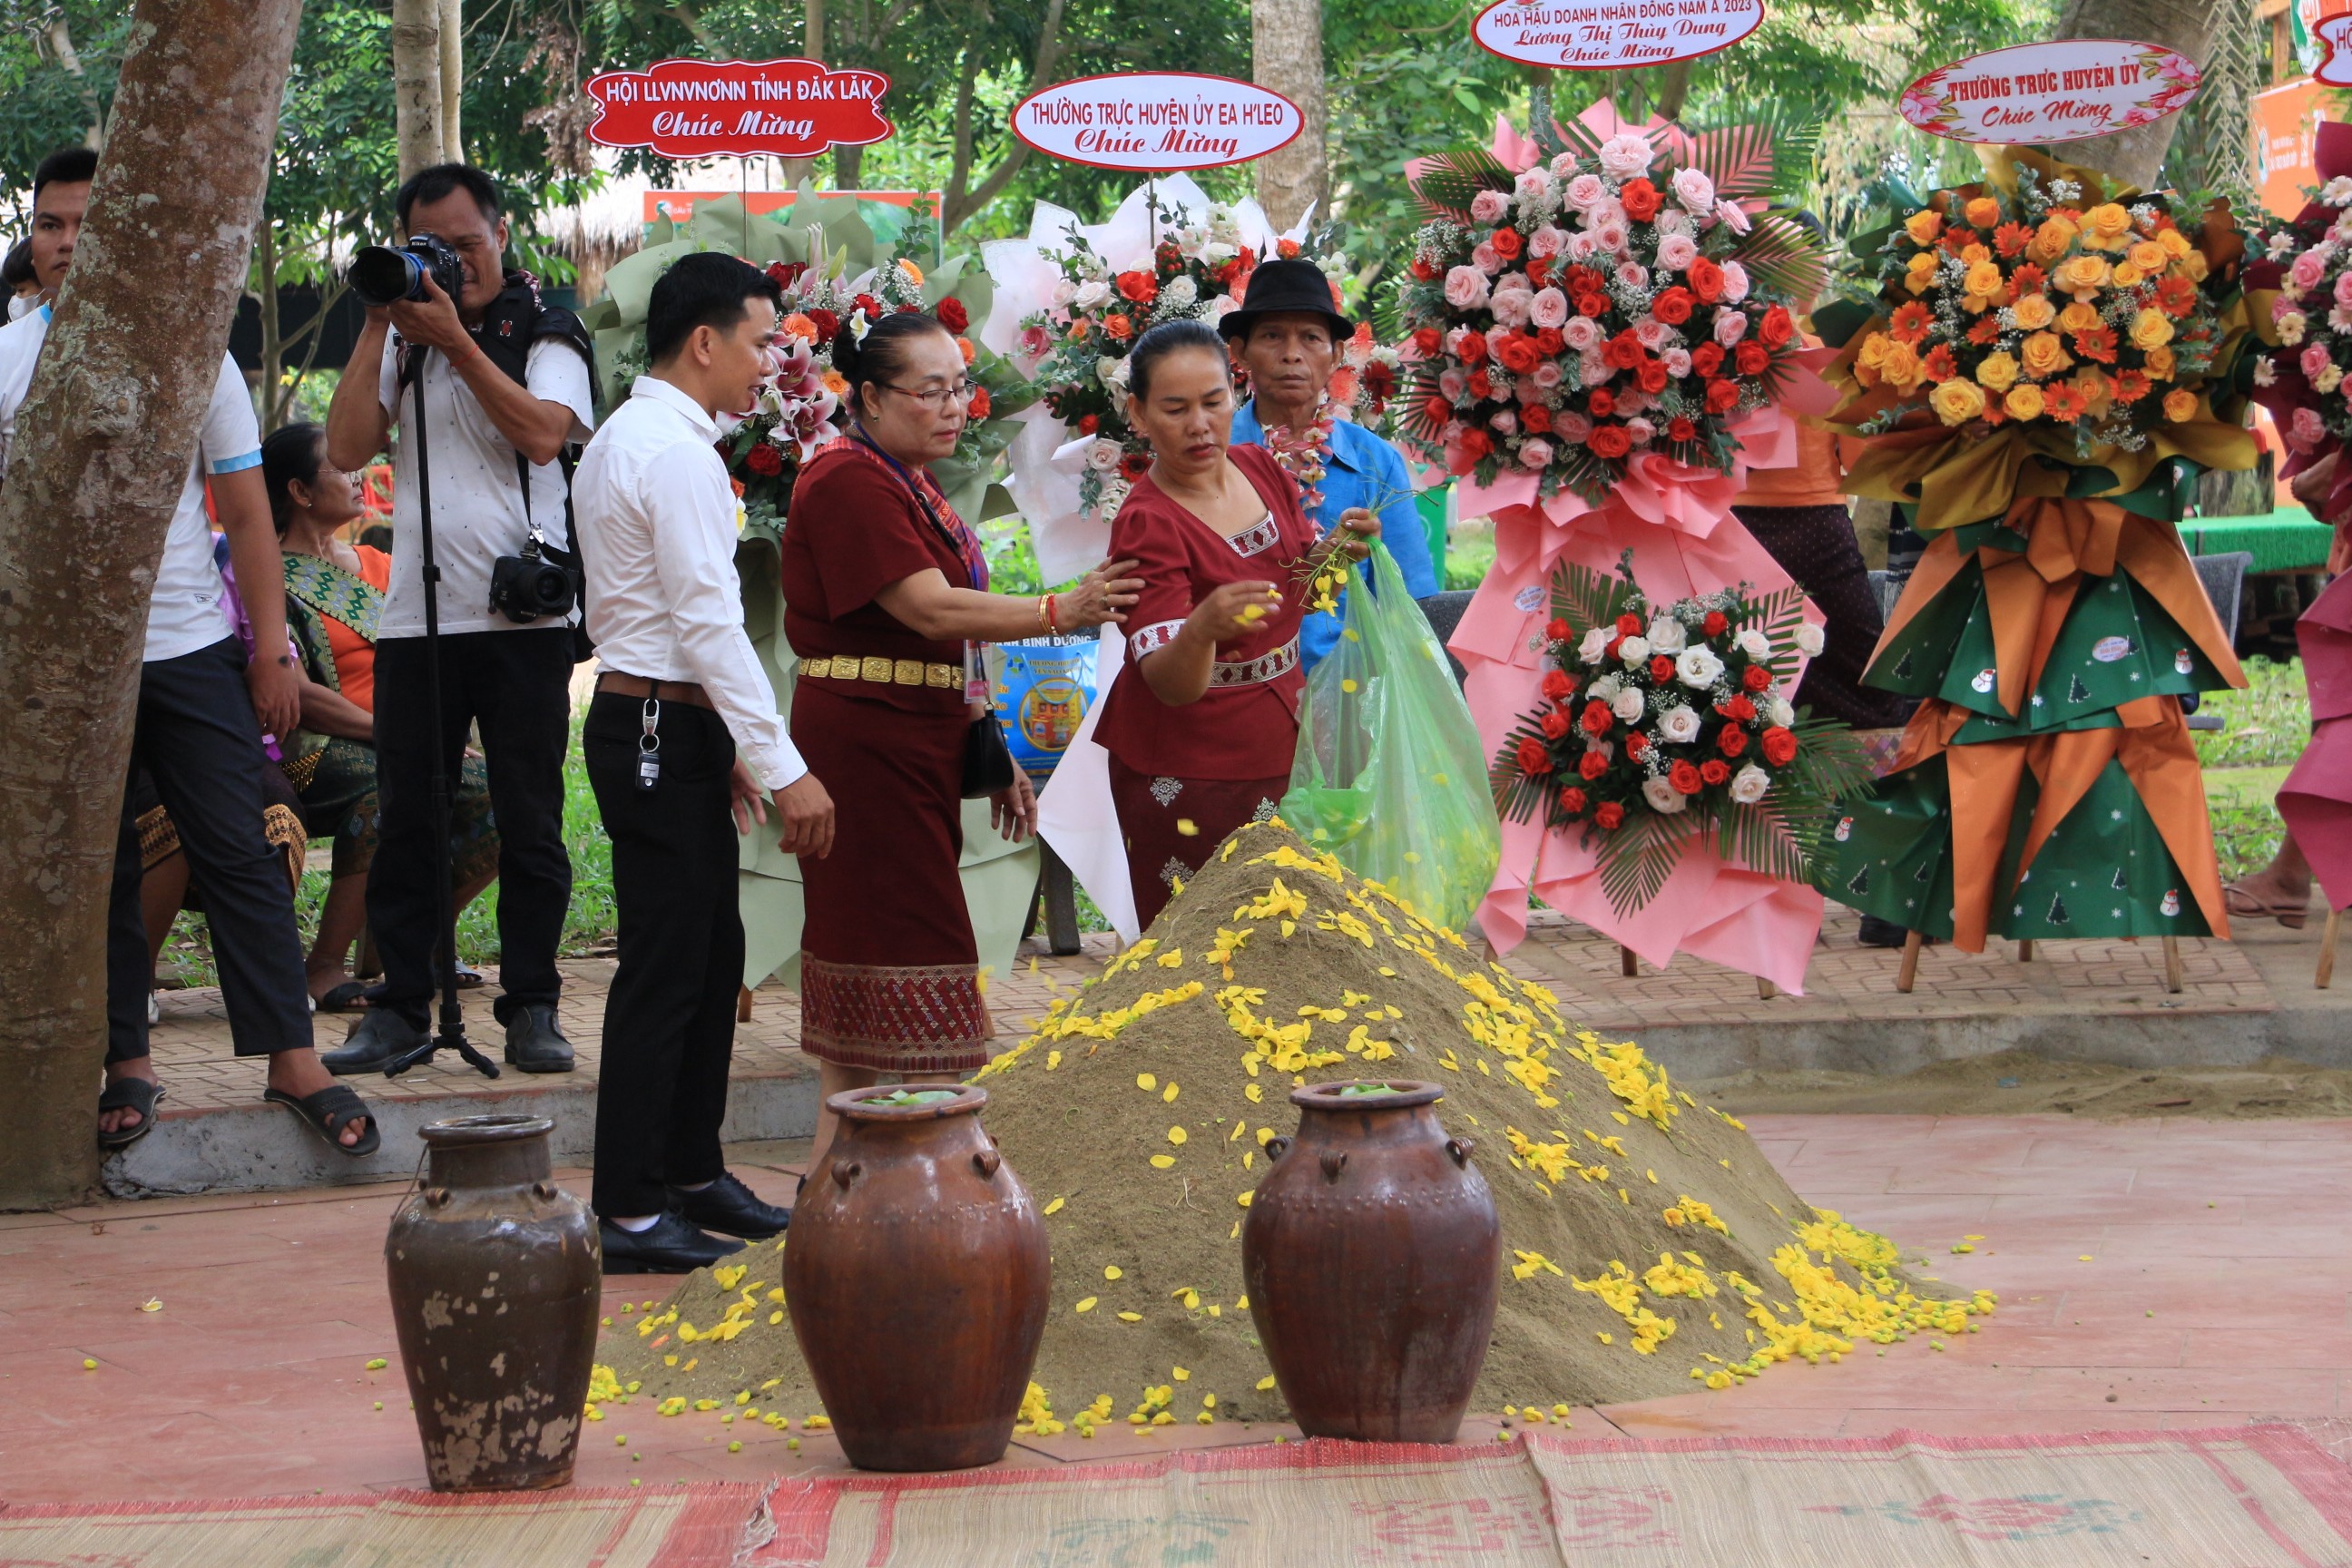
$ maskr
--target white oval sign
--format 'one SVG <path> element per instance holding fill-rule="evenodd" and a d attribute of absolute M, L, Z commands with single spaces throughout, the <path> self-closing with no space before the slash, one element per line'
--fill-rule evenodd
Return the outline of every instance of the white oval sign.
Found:
<path fill-rule="evenodd" d="M 1249 162 L 1273 153 L 1295 139 L 1303 128 L 1303 114 L 1291 100 L 1251 82 L 1193 72 L 1120 73 L 1073 79 L 1042 89 L 1016 105 L 1010 119 L 1013 133 L 1034 150 L 1063 160 L 1107 168 L 1145 173 L 1200 170 Z"/>
<path fill-rule="evenodd" d="M 1922 77 L 1904 91 L 1899 106 L 1903 119 L 1920 130 L 1956 140 L 1991 143 L 2062 143 L 2095 138 L 2159 119 L 2184 107 L 2201 84 L 2200 67 L 2170 48 L 2142 42 L 2114 39 L 2072 39 L 2012 47 L 1966 58 Z"/>
<path fill-rule="evenodd" d="M 1699 57 L 1735 45 L 1757 30 L 1764 17 L 1762 0 L 1498 0 L 1478 15 L 1473 25 L 1474 40 L 1489 52 L 1519 63 L 1566 69 L 1606 69 L 1657 64 Z"/>

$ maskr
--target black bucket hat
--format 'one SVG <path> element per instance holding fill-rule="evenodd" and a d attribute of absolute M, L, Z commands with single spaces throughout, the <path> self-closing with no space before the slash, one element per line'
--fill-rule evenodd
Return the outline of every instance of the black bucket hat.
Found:
<path fill-rule="evenodd" d="M 1311 261 L 1293 258 L 1265 261 L 1253 271 L 1241 308 L 1228 312 L 1217 325 L 1219 332 L 1228 341 L 1246 335 L 1259 318 L 1277 313 L 1310 313 L 1323 315 L 1331 324 L 1335 342 L 1351 336 L 1355 324 L 1333 307 L 1331 289 L 1322 270 Z"/>

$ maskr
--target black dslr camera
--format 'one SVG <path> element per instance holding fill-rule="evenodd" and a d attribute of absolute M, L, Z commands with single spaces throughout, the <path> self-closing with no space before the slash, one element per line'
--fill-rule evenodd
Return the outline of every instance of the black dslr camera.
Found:
<path fill-rule="evenodd" d="M 365 306 L 377 309 L 402 300 L 421 301 L 427 298 L 424 284 L 428 277 L 449 299 L 457 300 L 463 286 L 463 266 L 456 250 L 437 236 L 428 231 L 414 234 L 400 247 L 371 246 L 358 250 L 348 271 L 349 285 Z"/>
<path fill-rule="evenodd" d="M 499 556 L 493 562 L 489 590 L 489 607 L 515 623 L 527 624 L 543 616 L 561 619 L 571 615 L 575 604 L 575 584 L 571 572 L 542 555 L 541 542 L 534 529 L 520 555 Z"/>

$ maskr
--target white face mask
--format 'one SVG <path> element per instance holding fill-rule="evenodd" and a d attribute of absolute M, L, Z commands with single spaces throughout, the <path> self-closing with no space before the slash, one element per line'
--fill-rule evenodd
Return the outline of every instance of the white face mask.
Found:
<path fill-rule="evenodd" d="M 13 322 L 38 309 L 41 302 L 37 295 L 13 296 L 7 302 L 7 321 Z"/>

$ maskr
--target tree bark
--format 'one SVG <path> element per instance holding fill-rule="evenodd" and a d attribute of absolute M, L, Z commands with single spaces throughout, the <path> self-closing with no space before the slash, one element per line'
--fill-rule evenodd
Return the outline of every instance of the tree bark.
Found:
<path fill-rule="evenodd" d="M 2171 47 L 2193 62 L 2204 63 L 2216 26 L 2234 23 L 2251 24 L 2234 0 L 2065 0 L 2053 38 L 2116 38 L 2139 40 Z M 2143 189 L 2153 188 L 2179 125 L 2179 115 L 2168 115 L 2151 123 L 2102 137 L 2057 146 L 2053 150 L 2058 157 Z"/>
<path fill-rule="evenodd" d="M 826 58 L 825 0 L 804 0 L 804 16 L 803 58 L 820 62 Z M 788 190 L 796 190 L 802 184 L 812 180 L 816 159 L 813 158 L 788 158 L 781 160 L 782 183 Z"/>
<path fill-rule="evenodd" d="M 96 1186 L 95 1101 L 106 1037 L 106 911 L 149 595 L 247 273 L 299 11 L 299 0 L 138 0 L 89 216 L 18 422 L 0 506 L 0 1210 L 77 1201 Z M 155 292 L 169 279 L 168 306 Z"/>
<path fill-rule="evenodd" d="M 94 150 L 103 151 L 104 141 L 103 117 L 95 89 L 89 80 L 72 39 L 68 21 L 60 10 L 48 22 L 44 34 L 61 68 L 75 79 L 89 119 L 84 136 L 85 145 Z"/>
<path fill-rule="evenodd" d="M 463 0 L 439 0 L 440 8 L 437 44 L 438 72 L 440 94 L 440 145 L 444 161 L 464 161 L 461 121 L 461 110 L 464 79 L 463 47 L 464 33 Z"/>
<path fill-rule="evenodd" d="M 1329 178 L 1327 148 L 1321 10 L 1319 0 L 1252 0 L 1254 81 L 1290 99 L 1301 110 L 1304 124 L 1300 135 L 1285 147 L 1256 162 L 1256 187 L 1259 203 L 1276 228 L 1289 228 L 1313 206 L 1321 211 L 1328 197 Z"/>
<path fill-rule="evenodd" d="M 393 58 L 398 174 L 404 181 L 424 168 L 443 161 L 443 114 L 441 83 L 441 0 L 393 0 L 391 42 Z"/>

